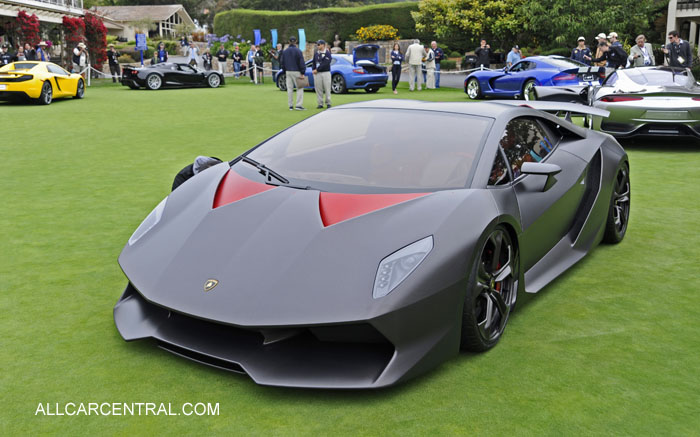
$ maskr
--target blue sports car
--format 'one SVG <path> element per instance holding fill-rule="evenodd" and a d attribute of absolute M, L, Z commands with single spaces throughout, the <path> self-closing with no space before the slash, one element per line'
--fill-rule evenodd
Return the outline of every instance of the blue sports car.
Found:
<path fill-rule="evenodd" d="M 534 86 L 598 85 L 605 79 L 605 67 L 592 67 L 571 59 L 559 56 L 531 56 L 523 59 L 508 69 L 475 71 L 466 78 L 464 84 L 465 93 L 472 99 L 487 97 L 506 98 L 526 98 L 534 94 Z"/>
<path fill-rule="evenodd" d="M 332 54 L 331 69 L 331 89 L 334 94 L 340 94 L 352 89 L 363 89 L 369 93 L 373 93 L 386 86 L 388 79 L 388 75 L 385 67 L 379 65 L 378 45 L 365 44 L 355 47 L 352 55 L 344 54 Z M 280 91 L 287 91 L 285 71 L 279 71 L 275 77 L 275 81 Z M 309 86 L 304 89 L 314 89 L 314 79 L 311 68 L 311 59 L 306 64 L 305 74 L 309 80 Z"/>

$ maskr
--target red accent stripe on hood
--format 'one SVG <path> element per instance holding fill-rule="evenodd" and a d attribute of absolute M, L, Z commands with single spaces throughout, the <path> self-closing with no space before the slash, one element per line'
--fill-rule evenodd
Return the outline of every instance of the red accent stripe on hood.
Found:
<path fill-rule="evenodd" d="M 217 189 L 214 199 L 213 208 L 217 208 L 277 187 L 252 181 L 240 175 L 233 170 L 229 170 L 221 180 Z"/>
<path fill-rule="evenodd" d="M 384 194 L 352 194 L 321 192 L 319 199 L 319 206 L 322 222 L 325 227 L 362 215 L 387 207 L 426 195 L 426 193 Z"/>

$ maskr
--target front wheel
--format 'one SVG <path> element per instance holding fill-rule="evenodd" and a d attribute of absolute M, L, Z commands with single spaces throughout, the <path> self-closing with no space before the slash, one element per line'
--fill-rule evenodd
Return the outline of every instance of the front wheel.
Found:
<path fill-rule="evenodd" d="M 286 78 L 286 74 L 281 72 L 278 76 L 277 81 L 277 85 L 281 92 L 282 91 L 287 91 Z"/>
<path fill-rule="evenodd" d="M 157 90 L 161 88 L 162 84 L 162 79 L 159 75 L 155 74 L 151 74 L 147 76 L 146 80 L 147 88 L 151 90 Z"/>
<path fill-rule="evenodd" d="M 462 325 L 461 348 L 470 351 L 485 351 L 495 346 L 504 332 L 509 316 L 515 305 L 517 297 L 519 272 L 519 256 L 516 248 L 507 230 L 503 226 L 498 226 L 490 232 L 476 255 L 475 262 L 470 273 L 463 312 Z"/>
<path fill-rule="evenodd" d="M 618 169 L 613 184 L 613 190 L 610 203 L 603 240 L 605 243 L 616 244 L 622 241 L 626 233 L 630 212 L 631 188 L 629 174 L 629 168 L 627 163 L 623 163 Z"/>
<path fill-rule="evenodd" d="M 215 88 L 219 87 L 221 83 L 221 79 L 218 74 L 211 74 L 207 79 L 207 85 L 211 88 Z"/>
<path fill-rule="evenodd" d="M 331 89 L 334 94 L 341 94 L 347 92 L 346 83 L 344 77 L 340 74 L 336 74 L 332 76 L 331 85 Z"/>
<path fill-rule="evenodd" d="M 83 79 L 79 79 L 75 96 L 73 97 L 76 99 L 81 99 L 84 97 L 85 85 Z"/>
<path fill-rule="evenodd" d="M 466 91 L 470 99 L 475 99 L 482 98 L 482 93 L 480 85 L 477 78 L 470 78 L 467 83 L 467 87 Z"/>
<path fill-rule="evenodd" d="M 47 105 L 51 104 L 53 96 L 53 92 L 52 87 L 48 80 L 43 83 L 41 93 L 38 99 L 37 98 L 37 103 L 43 105 Z"/>
<path fill-rule="evenodd" d="M 536 100 L 535 85 L 535 81 L 531 79 L 525 82 L 523 86 L 522 92 L 522 96 L 523 100 Z"/>

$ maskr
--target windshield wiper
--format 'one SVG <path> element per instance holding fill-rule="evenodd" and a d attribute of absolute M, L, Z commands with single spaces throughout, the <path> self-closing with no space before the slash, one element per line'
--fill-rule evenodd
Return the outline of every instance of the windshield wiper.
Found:
<path fill-rule="evenodd" d="M 272 178 L 276 179 L 284 184 L 289 184 L 289 180 L 284 177 L 278 173 L 270 169 L 263 164 L 258 162 L 253 159 L 246 156 L 242 156 L 240 160 L 256 167 L 261 174 L 266 177 L 266 182 L 271 182 Z"/>

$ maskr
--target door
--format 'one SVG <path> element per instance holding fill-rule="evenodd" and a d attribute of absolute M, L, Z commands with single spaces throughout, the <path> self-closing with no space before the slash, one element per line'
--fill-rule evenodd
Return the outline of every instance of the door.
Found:
<path fill-rule="evenodd" d="M 183 72 L 183 83 L 189 85 L 196 85 L 204 83 L 204 76 L 205 76 L 204 72 L 201 72 L 192 66 L 188 65 L 180 65 Z"/>
<path fill-rule="evenodd" d="M 535 67 L 535 63 L 528 61 L 521 61 L 510 68 L 505 74 L 494 81 L 494 88 L 499 91 L 515 94 L 520 92 L 524 81 L 529 75 L 529 71 Z"/>
<path fill-rule="evenodd" d="M 54 78 L 50 81 L 53 88 L 53 97 L 55 98 L 73 95 L 76 94 L 77 84 L 74 80 L 70 79 L 70 75 L 67 71 L 55 64 L 46 64 L 47 71 L 54 74 Z"/>
<path fill-rule="evenodd" d="M 308 79 L 309 83 L 309 87 L 307 87 L 307 89 L 312 88 L 314 88 L 314 77 L 312 71 L 312 62 L 314 61 L 307 61 L 306 64 L 305 75 Z"/>
<path fill-rule="evenodd" d="M 571 228 L 585 191 L 585 176 L 586 162 L 576 156 L 558 148 L 557 145 L 562 138 L 557 131 L 549 127 L 537 118 L 521 117 L 511 120 L 508 124 L 501 140 L 500 145 L 507 159 L 520 212 L 523 231 L 521 239 L 522 254 L 521 259 L 525 272 L 564 237 Z M 562 171 L 555 176 L 556 182 L 545 191 L 546 175 L 521 175 L 520 168 L 524 162 L 544 162 L 558 165 Z"/>

